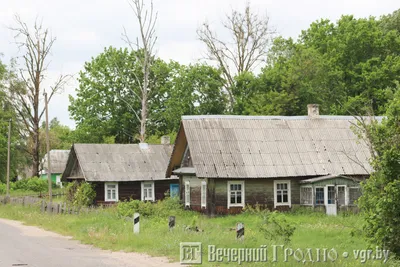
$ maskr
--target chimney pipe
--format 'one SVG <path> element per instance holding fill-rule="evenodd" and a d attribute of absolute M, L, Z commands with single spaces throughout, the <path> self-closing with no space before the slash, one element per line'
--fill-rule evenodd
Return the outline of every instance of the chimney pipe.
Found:
<path fill-rule="evenodd" d="M 308 116 L 311 118 L 318 118 L 319 116 L 319 105 L 317 104 L 308 104 L 307 106 L 308 112 Z"/>
<path fill-rule="evenodd" d="M 161 144 L 164 145 L 170 145 L 170 136 L 164 135 L 166 136 L 162 136 L 161 139 Z"/>

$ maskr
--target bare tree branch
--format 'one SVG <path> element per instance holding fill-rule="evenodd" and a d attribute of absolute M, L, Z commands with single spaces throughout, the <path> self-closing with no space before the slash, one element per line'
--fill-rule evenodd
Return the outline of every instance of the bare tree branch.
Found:
<path fill-rule="evenodd" d="M 269 16 L 261 17 L 251 11 L 249 3 L 247 2 L 244 13 L 233 10 L 230 15 L 226 15 L 226 20 L 221 23 L 231 37 L 231 42 L 220 39 L 215 32 L 210 29 L 210 25 L 206 22 L 197 30 L 198 38 L 207 46 L 207 59 L 216 62 L 221 70 L 222 74 L 226 81 L 226 88 L 230 101 L 230 106 L 231 112 L 235 102 L 235 99 L 232 90 L 235 84 L 234 76 L 253 70 L 258 64 L 266 59 L 268 48 L 275 33 L 269 26 Z"/>

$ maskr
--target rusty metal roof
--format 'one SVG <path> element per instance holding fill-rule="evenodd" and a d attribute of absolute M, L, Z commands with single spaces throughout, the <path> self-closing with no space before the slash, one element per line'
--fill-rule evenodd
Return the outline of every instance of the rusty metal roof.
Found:
<path fill-rule="evenodd" d="M 150 145 L 146 146 L 135 144 L 74 144 L 73 148 L 86 181 L 96 182 L 97 181 L 134 181 L 155 180 L 164 179 L 168 162 L 172 149 L 170 145 Z M 69 164 L 73 164 L 74 159 L 70 158 Z"/>
<path fill-rule="evenodd" d="M 50 150 L 51 172 L 56 174 L 63 173 L 64 169 L 65 169 L 69 154 L 70 150 Z M 43 157 L 42 164 L 42 170 L 43 168 L 42 174 L 46 174 L 48 169 L 47 162 L 47 154 Z"/>
<path fill-rule="evenodd" d="M 209 116 L 182 116 L 182 123 L 197 176 L 207 178 L 263 178 L 326 175 L 330 174 L 343 175 L 367 175 L 372 169 L 369 163 L 370 154 L 367 145 L 354 134 L 351 128 L 352 123 L 356 123 L 355 118 L 350 116 L 320 116 L 316 118 L 310 118 L 306 116 L 287 117 L 283 116 L 240 116 L 213 115 Z M 381 120 L 382 116 L 375 119 Z"/>

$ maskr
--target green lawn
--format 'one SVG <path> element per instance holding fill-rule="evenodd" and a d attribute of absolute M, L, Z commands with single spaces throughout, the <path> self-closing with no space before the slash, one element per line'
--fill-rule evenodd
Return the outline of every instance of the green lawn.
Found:
<path fill-rule="evenodd" d="M 2 205 L 0 209 L 0 217 L 18 220 L 69 236 L 88 244 L 92 244 L 103 249 L 142 252 L 155 256 L 167 256 L 174 261 L 179 261 L 179 242 L 202 242 L 203 248 L 203 265 L 226 266 L 227 262 L 217 263 L 208 263 L 207 258 L 208 245 L 227 248 L 258 248 L 262 245 L 267 245 L 268 261 L 271 266 L 376 266 L 381 266 L 383 261 L 370 260 L 363 264 L 360 259 L 354 260 L 353 250 L 368 249 L 367 243 L 362 239 L 361 234 L 362 216 L 356 215 L 331 217 L 318 213 L 290 213 L 284 214 L 286 220 L 296 227 L 292 240 L 286 247 L 295 250 L 299 248 L 305 252 L 307 248 L 313 248 L 312 253 L 316 252 L 315 249 L 334 248 L 338 254 L 336 262 L 298 263 L 293 257 L 289 257 L 289 262 L 283 262 L 283 251 L 278 249 L 278 263 L 272 263 L 272 245 L 281 245 L 280 241 L 272 241 L 265 239 L 259 228 L 262 218 L 253 214 L 245 214 L 214 218 L 209 218 L 196 213 L 178 210 L 169 215 L 176 215 L 177 225 L 173 231 L 168 231 L 168 218 L 156 216 L 149 218 L 142 217 L 140 221 L 141 225 L 140 234 L 136 235 L 132 233 L 132 221 L 123 218 L 119 218 L 115 208 L 111 208 L 78 215 L 55 215 L 41 214 L 38 207 L 32 208 L 18 206 Z M 231 230 L 238 222 L 244 222 L 246 231 L 244 241 L 236 241 L 235 232 Z M 194 223 L 205 232 L 194 232 L 184 230 L 184 226 Z M 385 266 L 400 266 L 398 261 L 390 260 Z M 344 252 L 348 252 L 349 256 L 346 260 L 342 256 Z M 260 266 L 266 263 L 248 264 L 243 263 L 242 265 L 253 265 Z M 316 260 L 316 255 L 314 254 L 312 259 Z"/>

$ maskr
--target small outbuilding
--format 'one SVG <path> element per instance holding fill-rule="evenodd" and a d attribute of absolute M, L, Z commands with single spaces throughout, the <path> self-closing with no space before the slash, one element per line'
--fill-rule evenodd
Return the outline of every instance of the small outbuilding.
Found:
<path fill-rule="evenodd" d="M 62 186 L 61 179 L 62 174 L 65 168 L 69 155 L 70 150 L 59 150 L 53 149 L 55 150 L 50 150 L 50 160 L 51 176 L 52 182 L 57 184 L 58 186 Z M 48 166 L 47 153 L 43 158 L 41 165 L 42 165 L 42 170 L 40 173 L 40 177 L 47 180 L 48 178 L 47 174 Z"/>
<path fill-rule="evenodd" d="M 71 182 L 74 181 L 86 181 L 91 183 L 95 186 L 96 196 L 96 203 L 101 204 L 114 203 L 122 200 L 135 199 L 146 201 L 156 201 L 164 198 L 166 193 L 179 191 L 178 179 L 166 179 L 165 174 L 172 148 L 170 144 L 153 145 L 143 143 L 139 144 L 74 144 L 71 149 L 69 157 L 62 178 L 63 181 Z"/>

